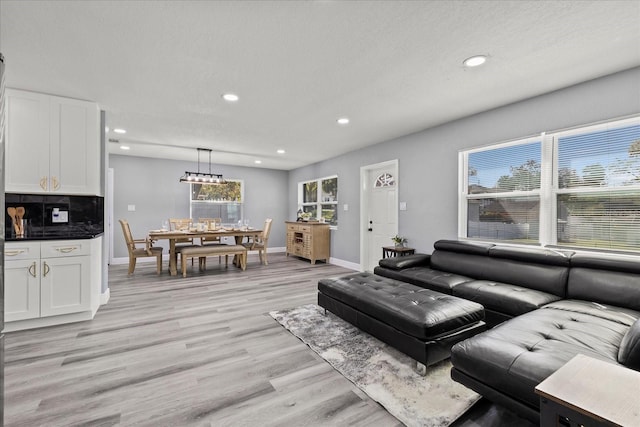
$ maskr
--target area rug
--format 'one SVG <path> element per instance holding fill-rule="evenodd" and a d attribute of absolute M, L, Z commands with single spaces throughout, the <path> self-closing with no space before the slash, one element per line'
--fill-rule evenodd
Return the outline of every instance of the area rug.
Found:
<path fill-rule="evenodd" d="M 329 363 L 339 372 L 385 408 L 390 413 L 407 426 L 448 426 L 480 399 L 480 395 L 453 381 L 450 377 L 451 363 L 447 360 L 428 368 L 426 377 L 420 376 L 415 370 L 415 361 L 329 312 L 325 317 L 323 308 L 311 304 L 288 310 L 269 312 L 272 317 Z"/>

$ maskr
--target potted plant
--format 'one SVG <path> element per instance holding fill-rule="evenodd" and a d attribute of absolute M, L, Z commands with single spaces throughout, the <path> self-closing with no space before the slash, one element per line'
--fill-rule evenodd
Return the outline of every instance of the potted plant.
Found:
<path fill-rule="evenodd" d="M 408 240 L 404 237 L 397 235 L 393 237 L 392 236 L 392 241 L 393 241 L 396 247 L 404 247 L 404 246 L 407 241 Z"/>

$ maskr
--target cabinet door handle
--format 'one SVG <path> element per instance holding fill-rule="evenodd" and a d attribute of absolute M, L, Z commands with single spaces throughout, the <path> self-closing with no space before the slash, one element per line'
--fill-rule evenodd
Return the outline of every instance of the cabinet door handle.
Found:
<path fill-rule="evenodd" d="M 60 188 L 60 184 L 56 177 L 55 176 L 51 178 L 53 179 L 52 180 L 53 190 L 58 190 Z"/>
<path fill-rule="evenodd" d="M 5 255 L 10 256 L 16 256 L 26 252 L 26 250 L 18 249 L 20 250 L 13 250 L 7 251 L 6 250 Z"/>
<path fill-rule="evenodd" d="M 43 262 L 44 271 L 43 272 L 43 277 L 46 277 L 50 270 L 49 266 L 48 265 L 45 260 L 45 262 Z"/>
<path fill-rule="evenodd" d="M 40 187 L 44 190 L 46 191 L 47 190 L 47 186 L 48 178 L 46 177 L 42 177 L 40 181 Z"/>
<path fill-rule="evenodd" d="M 29 267 L 28 271 L 35 279 L 36 275 L 36 262 L 34 261 L 32 265 Z"/>
<path fill-rule="evenodd" d="M 69 253 L 73 251 L 78 249 L 78 247 L 65 247 L 61 248 L 56 248 L 56 250 L 62 253 Z"/>

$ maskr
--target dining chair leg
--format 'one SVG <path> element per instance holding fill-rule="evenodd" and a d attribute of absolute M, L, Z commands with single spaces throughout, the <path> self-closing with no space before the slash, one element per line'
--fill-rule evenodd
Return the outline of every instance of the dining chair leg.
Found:
<path fill-rule="evenodd" d="M 181 255 L 181 264 L 183 276 L 185 279 L 187 275 L 186 268 L 187 268 L 186 263 L 186 257 L 183 255 Z"/>
<path fill-rule="evenodd" d="M 134 257 L 130 257 L 129 261 L 128 274 L 129 275 L 133 274 L 136 264 L 136 258 Z"/>
<path fill-rule="evenodd" d="M 157 257 L 157 275 L 160 275 L 162 270 L 162 255 L 160 252 Z"/>

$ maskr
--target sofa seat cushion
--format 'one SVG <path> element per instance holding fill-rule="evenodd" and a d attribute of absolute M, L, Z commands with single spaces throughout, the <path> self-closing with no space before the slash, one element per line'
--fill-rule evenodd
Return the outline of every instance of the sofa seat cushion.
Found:
<path fill-rule="evenodd" d="M 418 286 L 449 294 L 452 294 L 452 289 L 459 284 L 473 280 L 472 278 L 453 273 L 446 272 L 432 269 L 428 267 L 414 267 L 401 270 L 392 270 L 376 267 L 373 272 L 378 275 L 406 282 Z"/>
<path fill-rule="evenodd" d="M 413 337 L 423 340 L 434 339 L 468 327 L 482 321 L 484 317 L 484 310 L 482 306 L 473 302 L 394 280 L 365 273 L 356 273 L 337 278 L 323 279 L 318 282 L 318 291 L 325 295 L 350 306 Z"/>
<path fill-rule="evenodd" d="M 506 314 L 513 316 L 517 316 L 537 309 L 542 306 L 561 299 L 561 298 L 555 295 L 540 291 L 510 284 L 483 280 L 477 280 L 456 285 L 453 290 L 453 295 L 480 303 L 488 310 Z"/>
<path fill-rule="evenodd" d="M 619 362 L 629 368 L 640 371 L 640 320 L 636 320 L 636 322 L 632 325 L 623 338 L 619 352 L 618 359 Z"/>
<path fill-rule="evenodd" d="M 539 398 L 534 391 L 535 386 L 575 356 L 581 354 L 616 364 L 622 340 L 630 326 L 640 315 L 640 313 L 620 308 L 622 315 L 617 315 L 615 306 L 601 312 L 584 301 L 562 300 L 514 318 L 492 329 L 457 344 L 452 349 L 451 359 L 455 369 L 500 392 L 539 409 Z M 626 321 L 620 321 L 626 317 L 630 318 Z"/>

